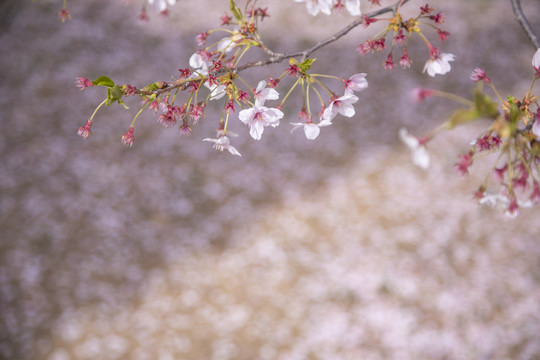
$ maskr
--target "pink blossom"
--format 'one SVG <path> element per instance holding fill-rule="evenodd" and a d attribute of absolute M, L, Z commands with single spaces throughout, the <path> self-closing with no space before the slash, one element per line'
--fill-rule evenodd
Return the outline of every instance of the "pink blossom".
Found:
<path fill-rule="evenodd" d="M 425 64 L 423 72 L 427 71 L 428 75 L 433 77 L 437 74 L 443 75 L 447 73 L 451 70 L 451 66 L 449 63 L 450 61 L 454 61 L 455 56 L 453 54 L 445 53 L 438 53 L 438 51 L 433 51 L 432 54 L 436 54 L 431 57 Z"/>
<path fill-rule="evenodd" d="M 332 4 L 332 0 L 294 0 L 294 1 L 299 3 L 301 2 L 305 2 L 308 11 L 312 16 L 316 16 L 319 12 L 321 12 L 327 15 L 331 15 Z"/>
<path fill-rule="evenodd" d="M 205 141 L 212 142 L 214 143 L 213 147 L 217 150 L 223 152 L 223 150 L 227 150 L 232 154 L 237 156 L 241 156 L 237 149 L 232 146 L 229 139 L 224 133 L 223 131 L 218 131 L 218 133 L 217 138 L 214 139 L 210 138 L 206 138 L 202 140 Z"/>
<path fill-rule="evenodd" d="M 350 77 L 349 79 L 345 80 L 344 79 L 345 87 L 345 95 L 351 95 L 356 91 L 361 91 L 367 88 L 368 86 L 368 81 L 364 78 L 366 77 L 366 73 L 358 73 L 360 74 L 355 74 Z"/>
<path fill-rule="evenodd" d="M 412 152 L 413 159 L 413 163 L 421 168 L 426 169 L 429 167 L 430 159 L 429 153 L 427 151 L 424 142 L 413 136 L 409 134 L 405 128 L 401 128 L 399 132 L 399 136 L 402 142 L 406 144 Z"/>
<path fill-rule="evenodd" d="M 265 80 L 261 80 L 258 84 L 257 88 L 254 92 L 254 97 L 256 105 L 258 105 L 263 106 L 267 99 L 268 100 L 274 100 L 279 99 L 279 94 L 275 89 L 266 87 L 267 84 Z"/>
<path fill-rule="evenodd" d="M 281 111 L 275 108 L 268 108 L 264 106 L 260 105 L 256 103 L 254 107 L 240 111 L 239 116 L 240 121 L 247 125 L 250 131 L 252 138 L 256 140 L 260 140 L 265 127 L 270 126 L 275 127 L 279 125 L 280 119 L 285 115 Z"/>
<path fill-rule="evenodd" d="M 346 117 L 351 117 L 355 115 L 355 110 L 353 104 L 357 102 L 360 99 L 356 96 L 351 94 L 346 94 L 338 98 L 334 98 L 328 106 L 324 111 L 322 115 L 321 120 L 326 120 L 330 121 L 339 113 Z"/>
<path fill-rule="evenodd" d="M 303 122 L 296 123 L 292 123 L 290 124 L 294 126 L 291 132 L 291 133 L 295 130 L 301 127 L 305 128 L 304 129 L 304 132 L 307 139 L 312 140 L 316 139 L 319 135 L 320 131 L 320 128 L 332 125 L 332 122 L 329 120 L 322 120 L 317 124 L 313 123 L 310 119 L 308 122 L 302 123 Z"/>

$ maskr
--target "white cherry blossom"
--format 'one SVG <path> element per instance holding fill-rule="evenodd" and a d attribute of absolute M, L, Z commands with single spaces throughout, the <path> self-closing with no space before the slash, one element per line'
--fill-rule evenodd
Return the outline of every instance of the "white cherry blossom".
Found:
<path fill-rule="evenodd" d="M 291 133 L 295 130 L 301 127 L 305 128 L 304 129 L 304 132 L 307 139 L 312 140 L 316 139 L 319 136 L 320 132 L 320 128 L 332 125 L 332 122 L 329 120 L 323 120 L 316 124 L 312 122 L 301 123 L 292 123 L 290 124 L 294 126 L 291 132 Z"/>
<path fill-rule="evenodd" d="M 537 116 L 535 121 L 532 127 L 532 131 L 535 136 L 540 139 L 540 117 Z"/>
<path fill-rule="evenodd" d="M 240 33 L 238 25 L 233 31 L 231 36 L 223 38 L 218 42 L 217 47 L 218 51 L 228 53 L 233 50 L 235 46 L 234 46 L 236 42 L 243 39 L 243 37 Z"/>
<path fill-rule="evenodd" d="M 355 115 L 355 110 L 353 104 L 357 102 L 360 99 L 356 96 L 351 94 L 346 94 L 342 96 L 333 100 L 330 104 L 324 111 L 321 120 L 326 120 L 330 121 L 339 113 L 346 117 L 351 117 Z"/>
<path fill-rule="evenodd" d="M 537 69 L 540 68 L 540 47 L 535 53 L 533 57 L 532 62 L 533 67 Z"/>
<path fill-rule="evenodd" d="M 158 1 L 152 0 L 148 0 L 148 3 L 152 5 L 155 3 L 155 5 L 158 11 L 161 12 L 167 9 L 168 6 L 173 6 L 176 2 L 176 0 L 156 0 Z"/>
<path fill-rule="evenodd" d="M 365 73 L 358 73 L 360 74 L 355 74 L 351 76 L 348 80 L 345 80 L 345 95 L 351 95 L 356 91 L 360 91 L 366 89 L 368 86 L 368 82 L 365 78 L 367 74 Z"/>
<path fill-rule="evenodd" d="M 208 81 L 207 80 L 204 84 L 205 88 L 206 87 L 210 90 L 211 96 L 210 95 L 210 100 L 216 100 L 220 99 L 226 95 L 226 86 L 222 84 L 216 84 L 210 85 Z"/>
<path fill-rule="evenodd" d="M 265 80 L 261 80 L 258 84 L 258 85 L 255 91 L 254 96 L 256 105 L 260 105 L 260 106 L 264 105 L 265 101 L 268 100 L 274 100 L 279 99 L 279 94 L 275 89 L 266 87 L 267 84 Z"/>
<path fill-rule="evenodd" d="M 265 127 L 270 126 L 275 127 L 279 125 L 280 119 L 285 115 L 280 110 L 273 108 L 267 108 L 267 107 L 255 104 L 255 106 L 251 108 L 240 111 L 239 116 L 240 121 L 247 125 L 250 131 L 250 135 L 256 140 L 260 140 Z"/>
<path fill-rule="evenodd" d="M 207 76 L 212 65 L 212 62 L 208 60 L 205 60 L 201 54 L 197 52 L 190 57 L 189 62 L 190 67 L 194 69 L 194 71 L 191 77 L 196 78 L 200 76 Z M 210 100 L 217 100 L 221 98 L 226 95 L 226 86 L 221 84 L 216 84 L 210 85 L 208 81 L 204 81 L 204 86 L 210 90 L 211 94 Z"/>
<path fill-rule="evenodd" d="M 230 142 L 229 138 L 220 131 L 218 131 L 218 133 L 217 138 L 214 139 L 210 138 L 206 138 L 202 140 L 205 141 L 212 142 L 214 143 L 213 147 L 217 150 L 223 152 L 223 150 L 228 150 L 231 154 L 239 156 L 241 156 L 241 155 L 238 150 L 231 145 L 230 146 Z"/>
<path fill-rule="evenodd" d="M 403 128 L 399 132 L 399 136 L 402 142 L 406 144 L 412 151 L 413 161 L 414 164 L 426 170 L 429 166 L 430 160 L 429 154 L 426 148 L 417 138 L 413 136 L 408 133 L 407 129 Z"/>
<path fill-rule="evenodd" d="M 448 53 L 442 53 L 435 58 L 436 59 L 431 58 L 427 61 L 424 67 L 423 72 L 427 72 L 432 78 L 437 74 L 443 75 L 449 72 L 451 69 L 450 61 L 454 61 L 455 55 Z"/>
<path fill-rule="evenodd" d="M 189 62 L 189 66 L 194 69 L 197 73 L 204 76 L 208 75 L 208 72 L 212 64 L 209 60 L 204 59 L 202 55 L 200 53 L 196 52 L 190 57 Z M 198 74 L 194 74 L 195 78 Z"/>
<path fill-rule="evenodd" d="M 315 16 L 320 12 L 321 12 L 327 15 L 330 15 L 332 10 L 333 5 L 333 1 L 331 0 L 293 0 L 296 2 L 305 2 L 308 11 L 311 15 Z"/>
<path fill-rule="evenodd" d="M 345 0 L 345 6 L 348 12 L 353 16 L 359 16 L 361 15 L 360 4 L 360 0 Z"/>

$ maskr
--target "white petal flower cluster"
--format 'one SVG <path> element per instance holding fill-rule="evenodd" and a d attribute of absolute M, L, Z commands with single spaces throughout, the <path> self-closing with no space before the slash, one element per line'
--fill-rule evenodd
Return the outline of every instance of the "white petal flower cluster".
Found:
<path fill-rule="evenodd" d="M 245 109 L 239 112 L 239 118 L 243 123 L 247 125 L 250 131 L 250 135 L 256 140 L 260 140 L 264 131 L 264 128 L 268 126 L 277 127 L 284 115 L 282 111 L 276 108 L 269 108 L 264 105 L 267 100 L 277 100 L 279 97 L 279 93 L 274 89 L 270 88 L 266 88 L 266 81 L 261 79 L 254 93 L 255 103 L 252 108 Z"/>
<path fill-rule="evenodd" d="M 194 71 L 201 75 L 206 76 L 208 75 L 210 67 L 212 66 L 212 62 L 210 60 L 203 58 L 203 56 L 199 53 L 195 53 L 190 57 L 189 62 L 189 66 L 194 69 Z"/>
<path fill-rule="evenodd" d="M 169 5 L 170 6 L 173 6 L 176 2 L 176 0 L 147 0 L 149 4 L 154 5 L 154 3 L 156 7 L 159 12 L 161 12 L 167 9 Z"/>
<path fill-rule="evenodd" d="M 399 132 L 399 136 L 402 142 L 403 142 L 412 150 L 413 162 L 416 165 L 426 170 L 429 166 L 430 160 L 429 154 L 426 149 L 426 147 L 422 144 L 420 142 L 417 138 L 409 134 L 405 128 L 401 128 Z"/>
<path fill-rule="evenodd" d="M 320 133 L 320 128 L 332 125 L 332 121 L 338 113 L 346 117 L 353 117 L 355 114 L 354 104 L 360 99 L 354 95 L 354 91 L 361 91 L 367 88 L 368 84 L 365 73 L 353 74 L 349 79 L 344 80 L 345 86 L 344 96 L 333 99 L 328 106 L 323 112 L 320 118 L 319 123 L 315 124 L 310 119 L 304 123 L 291 123 L 293 126 L 292 132 L 297 129 L 303 127 L 307 139 L 312 140 L 316 139 Z"/>
<path fill-rule="evenodd" d="M 305 2 L 306 6 L 309 13 L 314 16 L 318 15 L 319 13 L 323 13 L 329 16 L 337 3 L 337 0 L 293 0 L 298 3 Z M 348 12 L 353 16 L 361 16 L 360 4 L 360 0 L 341 0 Z"/>
<path fill-rule="evenodd" d="M 432 78 L 437 74 L 443 75 L 449 72 L 451 69 L 450 61 L 454 61 L 455 57 L 453 54 L 447 53 L 442 53 L 436 57 L 438 58 L 430 58 L 426 63 L 424 67 L 423 72 L 427 72 Z"/>

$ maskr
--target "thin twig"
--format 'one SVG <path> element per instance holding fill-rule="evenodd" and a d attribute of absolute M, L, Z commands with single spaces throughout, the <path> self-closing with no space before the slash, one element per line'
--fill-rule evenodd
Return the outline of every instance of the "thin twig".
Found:
<path fill-rule="evenodd" d="M 362 17 L 354 21 L 333 35 L 326 39 L 319 42 L 312 47 L 303 51 L 287 54 L 279 54 L 266 60 L 249 63 L 244 64 L 236 69 L 237 72 L 253 67 L 257 67 L 281 62 L 286 59 L 300 57 L 304 60 L 317 50 L 331 43 L 336 41 L 348 33 L 356 27 L 362 24 L 364 20 Z M 382 8 L 367 14 L 368 17 L 375 17 L 391 11 L 395 11 L 396 7 L 400 4 L 399 0 L 396 4 Z M 404 0 L 402 5 L 409 1 L 410 0 Z"/>
<path fill-rule="evenodd" d="M 534 33 L 526 17 L 525 16 L 521 7 L 520 0 L 511 0 L 513 11 L 515 15 L 516 20 L 518 21 L 529 38 L 535 49 L 540 49 L 540 42 Z"/>

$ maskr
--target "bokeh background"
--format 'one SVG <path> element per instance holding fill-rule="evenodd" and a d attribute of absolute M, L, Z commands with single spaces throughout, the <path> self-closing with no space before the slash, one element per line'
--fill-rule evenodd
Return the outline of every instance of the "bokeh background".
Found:
<path fill-rule="evenodd" d="M 467 96 L 473 83 L 467 78 L 474 67 L 484 67 L 502 94 L 524 95 L 532 75 L 530 61 L 534 50 L 513 17 L 509 1 L 434 1 L 429 3 L 449 16 L 444 28 L 452 34 L 442 49 L 457 55 L 450 75 L 431 78 L 421 73 L 428 52 L 418 38 L 410 47 L 413 69 L 384 71 L 381 64 L 386 55 L 358 56 L 354 48 L 379 29 L 357 30 L 318 53 L 313 70 L 345 77 L 367 71 L 370 88 L 360 94 L 355 118 L 339 118 L 314 141 L 306 140 L 302 130 L 289 134 L 299 108 L 298 97 L 287 103 L 285 118 L 279 128 L 267 128 L 261 141 L 253 141 L 240 121 L 233 121 L 233 130 L 240 135 L 232 141 L 243 157 L 217 152 L 201 139 L 214 136 L 221 104 L 216 104 L 189 137 L 181 137 L 177 129 L 162 128 L 148 111 L 137 122 L 134 147 L 126 149 L 119 143 L 138 107 L 132 99 L 129 111 L 114 105 L 97 114 L 90 138 L 84 141 L 76 134 L 104 95 L 101 89 L 77 90 L 74 77 L 109 75 L 117 82 L 140 86 L 158 80 L 168 80 L 184 67 L 195 48 L 195 33 L 219 26 L 219 17 L 228 9 L 228 1 L 180 0 L 165 20 L 150 9 L 151 22 L 136 21 L 140 3 L 103 0 L 68 1 L 73 19 L 63 24 L 56 17 L 61 0 L 21 1 L 9 0 L 0 2 L 0 358 L 15 360 L 125 359 L 524 359 L 540 359 L 540 210 L 527 209 L 516 219 L 507 219 L 500 210 L 479 208 L 471 198 L 492 163 L 479 161 L 465 179 L 456 174 L 452 164 L 487 123 L 473 124 L 436 138 L 429 146 L 433 160 L 427 172 L 412 166 L 408 150 L 398 141 L 398 129 L 404 126 L 417 135 L 441 123 L 456 105 L 437 99 L 418 105 L 411 100 L 410 91 L 417 86 L 433 87 Z M 261 31 L 270 48 L 292 50 L 307 48 L 352 20 L 347 14 L 311 17 L 303 5 L 288 0 L 262 2 L 272 15 L 263 22 Z M 284 64 L 244 73 L 253 85 L 260 79 L 281 74 Z M 522 3 L 536 32 L 540 34 L 540 3 L 530 0 Z M 422 3 L 410 0 L 411 15 Z"/>

